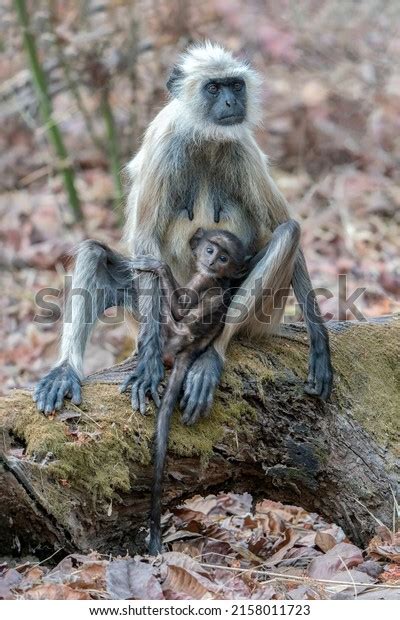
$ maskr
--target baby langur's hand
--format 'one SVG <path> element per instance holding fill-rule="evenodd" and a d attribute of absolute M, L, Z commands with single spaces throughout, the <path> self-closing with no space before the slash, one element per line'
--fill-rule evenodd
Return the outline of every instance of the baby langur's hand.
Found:
<path fill-rule="evenodd" d="M 139 256 L 133 259 L 131 259 L 130 264 L 132 269 L 140 271 L 145 271 L 157 273 L 162 270 L 164 266 L 163 262 L 153 257 L 146 255 L 142 256 Z"/>

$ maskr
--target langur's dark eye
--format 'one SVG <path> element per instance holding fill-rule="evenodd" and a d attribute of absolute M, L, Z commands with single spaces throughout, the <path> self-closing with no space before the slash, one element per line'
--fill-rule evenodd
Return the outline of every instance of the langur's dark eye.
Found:
<path fill-rule="evenodd" d="M 220 261 L 224 263 L 226 263 L 228 259 L 225 255 L 221 255 L 219 258 Z"/>
<path fill-rule="evenodd" d="M 210 83 L 207 87 L 207 91 L 212 94 L 216 94 L 217 93 L 219 89 L 217 84 L 215 83 Z"/>
<path fill-rule="evenodd" d="M 233 84 L 233 90 L 238 91 L 242 90 L 243 87 L 243 83 L 241 82 L 237 82 Z"/>
<path fill-rule="evenodd" d="M 214 250 L 213 249 L 211 246 L 208 246 L 206 249 L 206 250 L 208 254 L 212 254 Z"/>

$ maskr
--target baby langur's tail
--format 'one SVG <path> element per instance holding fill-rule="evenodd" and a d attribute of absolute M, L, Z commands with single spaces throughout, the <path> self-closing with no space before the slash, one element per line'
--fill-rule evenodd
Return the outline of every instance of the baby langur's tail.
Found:
<path fill-rule="evenodd" d="M 154 441 L 154 476 L 151 500 L 149 553 L 152 555 L 156 555 L 161 552 L 161 504 L 162 486 L 171 417 L 176 403 L 178 399 L 185 376 L 191 360 L 191 356 L 185 353 L 182 353 L 176 357 L 158 413 L 156 431 Z"/>

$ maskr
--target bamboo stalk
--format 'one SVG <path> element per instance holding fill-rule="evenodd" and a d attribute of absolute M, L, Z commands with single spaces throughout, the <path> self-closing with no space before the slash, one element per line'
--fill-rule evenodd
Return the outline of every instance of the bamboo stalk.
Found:
<path fill-rule="evenodd" d="M 49 139 L 53 145 L 58 159 L 58 168 L 63 177 L 64 186 L 68 196 L 69 204 L 73 212 L 76 221 L 82 221 L 83 215 L 79 198 L 75 186 L 75 177 L 73 168 L 59 128 L 53 116 L 52 105 L 47 86 L 45 75 L 38 57 L 35 39 L 30 27 L 30 20 L 25 0 L 14 0 L 16 10 L 19 22 L 23 32 L 23 41 L 25 50 L 29 60 L 33 81 L 40 106 L 42 116 Z"/>

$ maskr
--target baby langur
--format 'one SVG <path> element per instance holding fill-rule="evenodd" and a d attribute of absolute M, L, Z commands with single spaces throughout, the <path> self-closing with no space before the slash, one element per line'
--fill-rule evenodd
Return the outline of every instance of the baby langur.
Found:
<path fill-rule="evenodd" d="M 168 265 L 149 256 L 140 257 L 131 261 L 132 268 L 142 271 L 150 271 L 158 275 L 163 293 L 163 355 L 164 363 L 173 367 L 166 387 L 158 413 L 154 445 L 154 478 L 151 505 L 149 552 L 154 555 L 161 551 L 161 530 L 160 525 L 162 484 L 171 416 L 180 393 L 187 371 L 193 362 L 223 330 L 224 318 L 230 302 L 234 286 L 238 286 L 239 282 L 247 273 L 249 264 L 243 243 L 232 233 L 221 230 L 204 231 L 200 227 L 190 241 L 190 245 L 196 260 L 195 274 L 184 288 L 176 281 Z"/>

